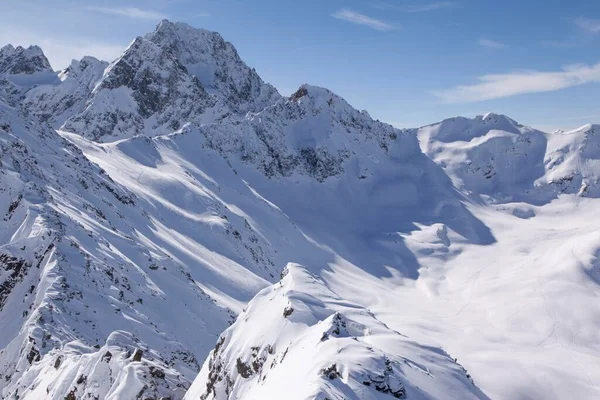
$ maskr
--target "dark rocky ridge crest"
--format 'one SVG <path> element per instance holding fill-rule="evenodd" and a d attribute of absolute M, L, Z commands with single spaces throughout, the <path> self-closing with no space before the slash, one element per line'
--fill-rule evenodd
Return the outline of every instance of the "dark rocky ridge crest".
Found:
<path fill-rule="evenodd" d="M 0 74 L 9 74 L 13 75 L 22 74 L 32 74 L 38 72 L 52 72 L 52 67 L 40 47 L 34 45 L 27 48 L 21 46 L 13 47 L 10 43 L 0 49 Z"/>

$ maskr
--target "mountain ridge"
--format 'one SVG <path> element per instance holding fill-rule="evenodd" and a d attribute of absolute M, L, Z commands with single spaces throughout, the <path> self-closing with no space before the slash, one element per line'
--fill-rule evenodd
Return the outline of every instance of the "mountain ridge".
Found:
<path fill-rule="evenodd" d="M 139 37 L 111 64 L 87 56 L 60 72 L 47 70 L 39 48 L 3 50 L 8 55 L 31 52 L 32 66 L 18 66 L 20 81 L 11 73 L 0 73 L 5 95 L 0 100 L 0 209 L 5 209 L 0 238 L 0 356 L 2 397 L 23 399 L 236 398 L 267 397 L 310 382 L 310 393 L 297 390 L 298 398 L 440 398 L 447 392 L 462 398 L 591 395 L 598 391 L 577 370 L 580 358 L 588 365 L 594 354 L 580 355 L 598 344 L 588 328 L 596 322 L 597 241 L 591 224 L 599 186 L 597 124 L 562 134 L 548 134 L 520 124 L 506 116 L 491 113 L 470 119 L 457 117 L 416 129 L 400 129 L 373 119 L 327 89 L 305 84 L 289 97 L 283 97 L 240 59 L 236 49 L 218 34 L 163 20 L 152 33 Z M 314 353 L 315 365 L 300 365 L 305 348 Z M 556 221 L 561 211 L 568 210 L 574 221 Z M 559 257 L 545 257 L 553 248 L 562 249 Z M 586 304 L 572 314 L 566 305 Z M 599 377 L 599 371 L 589 367 L 588 376 Z M 554 357 L 561 357 L 565 364 L 548 363 Z M 533 237 L 540 247 L 526 247 Z M 285 362 L 286 354 L 299 362 Z"/>

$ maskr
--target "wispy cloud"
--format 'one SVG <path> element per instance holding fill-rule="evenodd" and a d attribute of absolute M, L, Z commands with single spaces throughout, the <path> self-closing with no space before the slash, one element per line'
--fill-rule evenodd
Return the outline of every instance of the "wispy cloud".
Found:
<path fill-rule="evenodd" d="M 566 67 L 562 70 L 553 72 L 526 71 L 503 74 L 489 74 L 477 78 L 478 83 L 432 92 L 444 103 L 465 103 L 509 97 L 529 93 L 549 92 L 589 83 L 600 82 L 600 63 L 593 65 L 574 65 Z"/>
<path fill-rule="evenodd" d="M 384 2 L 380 2 L 377 7 L 385 9 L 394 9 L 399 10 L 404 12 L 415 13 L 433 11 L 454 6 L 456 2 L 452 1 L 439 1 L 441 2 L 436 2 L 421 4 L 398 5 Z"/>
<path fill-rule="evenodd" d="M 587 32 L 591 33 L 596 34 L 600 33 L 600 20 L 596 19 L 582 18 L 577 18 L 573 21 L 579 28 Z"/>
<path fill-rule="evenodd" d="M 507 45 L 493 40 L 482 38 L 477 41 L 478 45 L 489 48 L 494 49 L 503 49 L 507 47 Z"/>
<path fill-rule="evenodd" d="M 382 20 L 371 17 L 348 9 L 343 9 L 331 15 L 335 18 L 346 21 L 352 23 L 366 26 L 372 29 L 380 31 L 387 31 L 391 30 L 395 28 L 394 26 Z"/>
<path fill-rule="evenodd" d="M 443 1 L 441 2 L 437 2 L 425 4 L 417 5 L 408 5 L 403 8 L 407 12 L 415 13 L 432 11 L 444 8 L 452 7 L 454 4 L 454 2 L 448 1 Z"/>
<path fill-rule="evenodd" d="M 136 19 L 140 19 L 159 20 L 168 17 L 164 14 L 153 10 L 147 9 L 142 9 L 135 7 L 108 7 L 90 6 L 85 8 L 90 11 L 95 12 L 119 16 L 131 18 Z"/>

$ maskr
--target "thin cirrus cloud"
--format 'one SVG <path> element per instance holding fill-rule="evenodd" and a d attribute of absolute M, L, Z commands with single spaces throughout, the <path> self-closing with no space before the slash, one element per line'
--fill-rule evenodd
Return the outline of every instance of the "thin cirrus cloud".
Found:
<path fill-rule="evenodd" d="M 372 29 L 379 31 L 389 31 L 395 29 L 394 26 L 382 20 L 365 15 L 348 9 L 344 9 L 332 14 L 332 17 L 355 24 L 366 26 Z"/>
<path fill-rule="evenodd" d="M 590 83 L 600 82 L 600 63 L 593 65 L 574 65 L 566 67 L 562 70 L 553 72 L 527 71 L 502 74 L 488 74 L 477 78 L 478 83 L 432 92 L 436 96 L 444 103 L 469 103 L 508 97 L 530 93 L 549 92 Z"/>
<path fill-rule="evenodd" d="M 596 19 L 584 18 L 577 18 L 573 21 L 579 28 L 585 31 L 593 34 L 597 34 L 600 33 L 600 20 Z"/>
<path fill-rule="evenodd" d="M 444 1 L 442 2 L 438 2 L 426 4 L 418 5 L 413 5 L 405 6 L 404 9 L 407 12 L 413 13 L 424 12 L 432 11 L 444 8 L 452 7 L 454 4 L 454 2 L 448 1 Z"/>
<path fill-rule="evenodd" d="M 91 6 L 85 8 L 89 11 L 106 14 L 113 15 L 135 19 L 159 20 L 168 17 L 164 14 L 153 10 L 147 9 L 142 9 L 135 7 L 109 7 Z"/>
<path fill-rule="evenodd" d="M 399 10 L 404 12 L 413 13 L 428 12 L 451 7 L 455 5 L 455 1 L 442 1 L 438 2 L 426 3 L 424 4 L 400 5 L 383 2 L 381 2 L 375 6 L 379 8 L 386 9 L 392 9 Z"/>
<path fill-rule="evenodd" d="M 483 47 L 494 49 L 503 49 L 507 47 L 507 45 L 503 43 L 488 39 L 482 38 L 477 41 L 477 44 Z"/>

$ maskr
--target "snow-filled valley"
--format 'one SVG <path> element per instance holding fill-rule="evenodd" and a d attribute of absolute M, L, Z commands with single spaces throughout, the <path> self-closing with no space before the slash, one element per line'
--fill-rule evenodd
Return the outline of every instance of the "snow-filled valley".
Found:
<path fill-rule="evenodd" d="M 395 399 L 589 399 L 600 398 L 600 303 L 600 229 L 600 126 L 589 125 L 570 132 L 546 133 L 524 126 L 503 115 L 489 114 L 470 119 L 457 117 L 417 129 L 398 129 L 370 117 L 327 89 L 304 84 L 290 97 L 283 97 L 240 59 L 234 47 L 215 33 L 163 20 L 154 32 L 135 39 L 119 58 L 109 63 L 86 57 L 56 74 L 39 48 L 5 47 L 0 50 L 0 279 L 0 399 Z"/>

